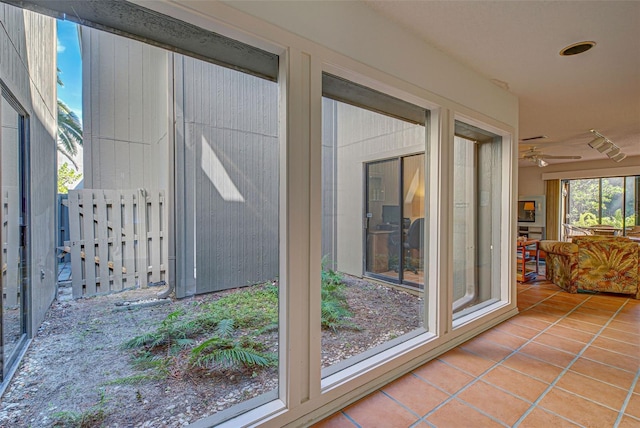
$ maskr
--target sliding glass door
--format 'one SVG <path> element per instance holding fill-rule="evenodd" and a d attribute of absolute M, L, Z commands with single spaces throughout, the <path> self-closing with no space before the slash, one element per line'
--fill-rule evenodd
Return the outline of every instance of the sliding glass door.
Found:
<path fill-rule="evenodd" d="M 26 293 L 29 275 L 27 259 L 29 253 L 28 249 L 27 198 L 28 190 L 26 152 L 24 133 L 24 118 L 3 94 L 0 107 L 1 128 L 0 145 L 1 150 L 0 207 L 0 234 L 2 246 L 1 262 L 2 290 L 2 304 L 0 330 L 3 350 L 0 355 L 2 359 L 0 380 L 4 381 L 8 373 L 17 361 L 17 357 L 26 342 Z"/>
<path fill-rule="evenodd" d="M 365 167 L 366 180 L 365 245 L 365 270 L 367 275 L 388 281 L 420 288 L 424 287 L 424 271 L 423 267 L 424 239 L 424 154 L 410 156 L 367 163 Z"/>

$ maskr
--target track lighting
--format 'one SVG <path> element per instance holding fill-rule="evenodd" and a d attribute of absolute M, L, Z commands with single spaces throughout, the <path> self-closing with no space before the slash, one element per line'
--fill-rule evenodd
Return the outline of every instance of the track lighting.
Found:
<path fill-rule="evenodd" d="M 601 153 L 605 153 L 608 157 L 616 162 L 619 162 L 626 158 L 626 154 L 621 152 L 621 149 L 607 138 L 598 132 L 593 129 L 589 130 L 597 137 L 588 143 L 591 148 L 595 149 Z"/>
<path fill-rule="evenodd" d="M 609 150 L 613 147 L 613 144 L 611 142 L 607 141 L 605 143 L 600 145 L 596 150 L 597 150 L 601 153 L 603 153 Z"/>
<path fill-rule="evenodd" d="M 619 162 L 626 158 L 627 156 L 627 155 L 623 153 L 620 153 L 612 157 L 611 158 L 611 159 L 617 162 Z"/>
<path fill-rule="evenodd" d="M 608 157 L 612 159 L 620 153 L 620 148 L 616 147 L 610 150 L 610 151 L 606 153 Z"/>

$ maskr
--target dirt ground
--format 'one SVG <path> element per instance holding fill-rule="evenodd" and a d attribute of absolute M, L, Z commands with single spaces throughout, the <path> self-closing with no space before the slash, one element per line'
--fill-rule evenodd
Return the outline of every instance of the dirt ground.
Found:
<path fill-rule="evenodd" d="M 245 400 L 275 389 L 277 385 L 277 368 L 250 370 L 227 369 L 217 372 L 181 369 L 185 365 L 179 362 L 166 377 L 134 384 L 122 383 L 117 381 L 142 373 L 131 365 L 132 350 L 121 349 L 124 342 L 146 331 L 151 331 L 170 313 L 179 308 L 191 309 L 205 302 L 219 298 L 221 293 L 211 294 L 184 299 L 157 300 L 157 287 L 85 299 L 54 302 L 0 403 L 0 427 L 39 427 L 62 426 L 60 412 L 69 420 L 98 415 L 97 421 L 84 426 L 125 427 L 179 427 L 216 413 Z M 410 293 L 355 278 L 345 277 L 348 301 L 354 314 L 353 321 L 360 329 L 324 330 L 322 341 L 322 366 L 329 366 L 412 330 L 420 324 L 420 299 Z M 260 337 L 277 346 L 277 333 L 271 333 L 272 337 Z M 133 309 L 123 309 L 122 303 L 132 303 Z"/>

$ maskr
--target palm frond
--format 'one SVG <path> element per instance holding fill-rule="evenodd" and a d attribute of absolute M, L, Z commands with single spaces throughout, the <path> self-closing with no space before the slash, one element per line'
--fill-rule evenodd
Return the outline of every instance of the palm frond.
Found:
<path fill-rule="evenodd" d="M 230 338 L 234 330 L 234 319 L 224 319 L 219 322 L 216 328 L 216 334 L 222 338 Z"/>

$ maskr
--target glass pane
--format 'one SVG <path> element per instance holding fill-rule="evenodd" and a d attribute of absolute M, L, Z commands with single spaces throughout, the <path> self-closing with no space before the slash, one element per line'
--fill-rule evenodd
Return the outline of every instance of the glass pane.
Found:
<path fill-rule="evenodd" d="M 640 216 L 638 212 L 640 201 L 640 177 L 636 176 L 631 176 L 625 178 L 625 199 L 624 203 L 625 213 L 625 221 L 624 225 L 625 229 L 625 234 L 631 234 L 631 236 L 640 236 L 640 227 L 634 227 L 640 225 Z"/>
<path fill-rule="evenodd" d="M 602 190 L 601 203 L 602 211 L 600 224 L 612 226 L 615 228 L 623 228 L 623 215 L 622 211 L 623 205 L 623 192 L 624 188 L 623 181 L 623 177 L 612 177 L 610 178 L 603 178 L 601 186 Z"/>
<path fill-rule="evenodd" d="M 467 314 L 498 300 L 500 296 L 500 262 L 501 202 L 502 198 L 501 177 L 502 150 L 500 137 L 491 133 L 456 121 L 456 134 L 465 136 L 456 136 L 454 140 L 453 225 L 453 272 L 454 318 Z"/>
<path fill-rule="evenodd" d="M 405 248 L 407 234 L 413 221 L 424 217 L 424 190 L 425 186 L 424 155 L 412 156 L 425 150 L 425 127 L 333 100 L 323 98 L 323 213 L 322 236 L 323 265 L 322 280 L 322 358 L 323 376 L 327 376 L 419 333 L 423 323 L 424 294 L 415 284 L 421 281 L 424 243 L 419 242 L 415 248 Z M 405 275 L 415 282 L 413 286 L 403 286 Z"/>
<path fill-rule="evenodd" d="M 279 381 L 279 205 L 280 163 L 278 83 L 94 29 L 82 27 L 84 147 L 92 162 L 85 162 L 85 192 L 123 196 L 122 210 L 114 208 L 101 217 L 119 222 L 107 232 L 115 247 L 116 236 L 142 236 L 108 255 L 113 264 L 133 260 L 127 274 L 142 266 L 148 274 L 126 275 L 137 284 L 123 284 L 156 295 L 152 287 L 142 287 L 146 282 L 164 283 L 159 267 L 172 267 L 168 231 L 163 225 L 174 219 L 176 234 L 176 296 L 193 298 L 169 302 L 142 323 L 130 320 L 136 331 L 128 330 L 126 340 L 131 342 L 129 374 L 144 377 L 150 368 L 159 372 L 145 381 L 144 390 L 161 391 L 169 381 L 172 389 L 191 392 L 178 401 L 169 394 L 153 396 L 154 407 L 192 420 L 221 412 L 242 403 L 244 410 L 277 398 Z M 127 189 L 141 189 L 144 193 L 135 193 L 136 201 L 147 200 L 132 216 L 118 215 L 132 205 Z M 134 396 L 139 385 L 123 382 L 118 386 L 120 393 Z M 167 339 L 149 344 L 137 338 L 167 333 Z M 103 383 L 118 382 L 121 374 L 106 371 Z M 165 194 L 164 205 L 155 204 L 157 196 Z M 136 364 L 140 358 L 161 365 Z M 175 177 L 169 162 L 175 152 Z M 83 271 L 74 269 L 72 279 L 80 278 Z M 166 247 L 151 247 L 159 238 Z M 168 192 L 175 178 L 175 194 Z M 117 267 L 111 271 L 113 277 L 121 270 Z M 92 228 L 77 227 L 87 234 Z M 131 222 L 120 224 L 120 216 Z M 188 376 L 173 376 L 184 371 Z"/>
<path fill-rule="evenodd" d="M 367 165 L 367 202 L 365 226 L 366 230 L 366 245 L 367 249 L 365 257 L 366 271 L 377 274 L 392 280 L 398 281 L 400 277 L 401 233 L 401 214 L 399 202 L 399 173 L 400 163 L 398 159 L 383 161 Z"/>
<path fill-rule="evenodd" d="M 403 283 L 423 288 L 424 284 L 424 252 L 425 196 L 425 170 L 424 166 L 425 156 L 422 154 L 403 158 L 403 239 L 403 254 L 404 258 L 403 271 Z"/>
<path fill-rule="evenodd" d="M 592 226 L 599 224 L 599 195 L 600 191 L 599 187 L 600 183 L 600 179 L 583 179 L 579 180 L 571 180 L 569 188 L 569 197 L 567 211 L 567 223 L 575 226 L 579 226 L 583 227 Z"/>
<path fill-rule="evenodd" d="M 3 359 L 4 363 L 3 374 L 8 370 L 14 359 L 18 343 L 25 333 L 24 318 L 22 308 L 22 286 L 26 272 L 22 270 L 27 267 L 23 260 L 24 249 L 20 246 L 21 224 L 23 218 L 21 204 L 21 165 L 20 116 L 3 97 L 0 105 L 2 130 L 1 141 L 2 152 L 1 157 L 2 185 L 0 195 L 1 208 L 0 213 L 0 224 L 2 228 L 2 258 L 0 262 L 2 278 L 2 329 Z"/>

